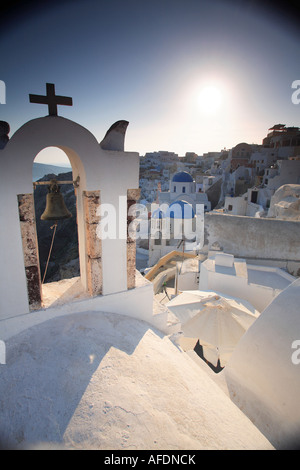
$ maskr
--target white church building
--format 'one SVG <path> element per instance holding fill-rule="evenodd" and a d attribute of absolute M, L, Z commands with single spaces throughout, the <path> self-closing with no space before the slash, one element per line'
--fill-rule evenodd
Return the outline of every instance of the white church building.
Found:
<path fill-rule="evenodd" d="M 158 193 L 159 204 L 170 204 L 175 201 L 183 200 L 187 202 L 192 205 L 194 211 L 196 211 L 196 204 L 203 204 L 205 212 L 211 210 L 211 204 L 208 198 L 206 193 L 201 191 L 201 188 L 197 190 L 197 186 L 191 175 L 186 171 L 181 171 L 174 174 L 170 180 L 169 187 L 169 191 Z"/>
<path fill-rule="evenodd" d="M 177 249 L 183 244 L 186 251 L 195 251 L 203 236 L 203 231 L 202 229 L 204 213 L 211 209 L 211 204 L 208 199 L 207 194 L 201 191 L 196 192 L 196 183 L 188 172 L 181 171 L 173 175 L 170 181 L 169 191 L 158 193 L 158 198 L 159 206 L 151 213 L 151 236 L 149 242 L 149 266 L 153 266 L 162 257 L 172 251 Z"/>

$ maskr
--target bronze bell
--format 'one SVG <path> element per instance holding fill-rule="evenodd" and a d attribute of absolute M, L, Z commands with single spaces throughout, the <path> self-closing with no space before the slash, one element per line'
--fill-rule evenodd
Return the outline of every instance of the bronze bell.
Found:
<path fill-rule="evenodd" d="M 48 187 L 49 191 L 46 198 L 46 208 L 41 216 L 41 220 L 58 220 L 72 217 L 72 215 L 66 206 L 62 195 L 59 187 L 56 180 L 50 180 L 50 186 Z"/>

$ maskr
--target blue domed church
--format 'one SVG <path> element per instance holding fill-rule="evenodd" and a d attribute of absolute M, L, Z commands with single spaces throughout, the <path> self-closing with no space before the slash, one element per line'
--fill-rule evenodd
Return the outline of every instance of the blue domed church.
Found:
<path fill-rule="evenodd" d="M 169 191 L 159 193 L 158 197 L 159 207 L 153 211 L 151 218 L 151 236 L 149 246 L 149 266 L 153 265 L 163 256 L 169 252 L 177 249 L 179 244 L 184 241 L 186 248 L 193 250 L 198 244 L 201 234 L 197 234 L 197 218 L 203 218 L 203 213 L 212 209 L 206 193 L 200 192 L 196 193 L 196 185 L 191 175 L 185 171 L 181 171 L 174 174 L 170 181 Z"/>
<path fill-rule="evenodd" d="M 204 207 L 204 212 L 211 210 L 211 204 L 208 198 L 206 193 L 196 191 L 196 184 L 191 175 L 186 171 L 181 171 L 174 174 L 170 181 L 169 191 L 159 193 L 159 204 L 170 204 L 175 201 L 179 201 L 182 200 L 192 205 L 193 210 L 196 212 L 196 208 L 197 204 L 202 204 Z"/>

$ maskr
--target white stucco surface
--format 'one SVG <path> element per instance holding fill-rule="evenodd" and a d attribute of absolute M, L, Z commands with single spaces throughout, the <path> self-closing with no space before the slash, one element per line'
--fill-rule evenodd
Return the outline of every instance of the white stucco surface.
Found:
<path fill-rule="evenodd" d="M 140 273 L 136 271 L 136 288 L 125 291 L 104 296 L 99 296 L 91 297 L 84 292 L 79 277 L 71 279 L 63 280 L 45 285 L 43 288 L 45 295 L 46 304 L 45 308 L 31 312 L 25 315 L 17 314 L 6 319 L 0 320 L 0 339 L 5 341 L 19 333 L 34 326 L 39 325 L 49 320 L 67 315 L 89 311 L 99 312 L 104 311 L 128 316 L 142 320 L 156 327 L 161 331 L 167 334 L 174 332 L 174 323 L 178 322 L 172 320 L 168 312 L 165 308 L 158 309 L 154 301 L 153 294 L 153 287 L 152 283 L 144 279 Z"/>
<path fill-rule="evenodd" d="M 268 213 L 268 217 L 274 217 L 282 219 L 291 220 L 300 220 L 300 184 L 285 184 L 277 189 L 271 199 L 270 207 Z"/>
<path fill-rule="evenodd" d="M 223 252 L 232 254 L 238 258 L 252 259 L 256 265 L 255 260 L 261 260 L 261 264 L 269 263 L 267 261 L 272 261 L 278 265 L 287 267 L 292 275 L 298 275 L 300 246 L 299 244 L 300 236 L 300 225 L 299 221 L 291 220 L 285 220 L 266 218 L 246 217 L 223 214 L 215 212 L 209 212 L 205 214 L 205 240 L 203 252 L 208 252 L 216 246 L 220 248 Z M 293 266 L 291 262 L 296 263 L 297 267 Z"/>
<path fill-rule="evenodd" d="M 262 432 L 266 435 L 276 448 L 299 448 L 300 440 L 300 413 L 299 400 L 300 378 L 300 354 L 292 346 L 296 344 L 300 349 L 300 316 L 299 312 L 300 290 L 300 280 L 297 279 L 276 297 L 244 335 L 233 353 L 225 370 L 225 375 L 232 400 L 239 406 Z"/>
<path fill-rule="evenodd" d="M 220 256 L 211 253 L 208 259 L 201 263 L 199 286 L 199 290 L 213 290 L 236 297 L 242 298 L 248 301 L 257 309 L 261 312 L 265 309 L 270 302 L 283 290 L 289 285 L 297 279 L 279 268 L 268 266 L 253 265 L 247 264 L 245 259 L 239 258 L 233 258 L 233 262 L 232 266 L 220 265 L 217 262 L 216 256 Z"/>
<path fill-rule="evenodd" d="M 0 366 L 0 439 L 2 444 L 14 448 L 113 449 L 117 450 L 152 449 L 176 450 L 201 449 L 273 449 L 268 441 L 200 367 L 165 336 L 142 321 L 113 314 L 86 311 L 81 313 L 55 318 L 20 333 L 7 341 L 7 364 Z"/>

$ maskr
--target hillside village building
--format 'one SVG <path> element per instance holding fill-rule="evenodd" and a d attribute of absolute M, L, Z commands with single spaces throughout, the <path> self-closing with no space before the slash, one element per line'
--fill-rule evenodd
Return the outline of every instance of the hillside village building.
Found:
<path fill-rule="evenodd" d="M 184 242 L 186 250 L 194 250 L 199 243 L 200 238 L 204 235 L 196 229 L 197 222 L 203 221 L 204 212 L 210 210 L 211 204 L 206 194 L 200 190 L 196 192 L 197 187 L 195 182 L 188 172 L 183 171 L 177 173 L 171 178 L 169 192 L 160 192 L 158 195 L 159 208 L 154 211 L 151 215 L 151 236 L 149 240 L 149 266 L 153 265 L 163 256 L 175 249 Z M 193 232 L 192 236 L 188 236 L 188 232 Z M 188 229 L 188 221 L 190 221 L 190 226 Z M 197 226 L 200 227 L 200 222 Z"/>
<path fill-rule="evenodd" d="M 231 160 L 231 168 L 232 170 L 236 170 L 239 166 L 252 166 L 250 162 L 250 158 L 252 153 L 252 146 L 246 143 L 240 143 L 232 149 Z"/>
<path fill-rule="evenodd" d="M 264 173 L 263 182 L 267 189 L 273 190 L 277 190 L 281 186 L 285 184 L 300 184 L 300 156 L 296 157 L 290 157 L 284 160 L 277 160 L 276 165 L 270 168 L 265 169 Z"/>
<path fill-rule="evenodd" d="M 277 160 L 276 164 L 264 170 L 264 175 L 261 184 L 248 189 L 246 193 L 236 197 L 230 196 L 225 196 L 224 207 L 225 211 L 234 215 L 254 216 L 259 214 L 259 216 L 266 216 L 271 203 L 272 198 L 276 190 L 285 185 L 290 184 L 299 185 L 300 181 L 300 158 L 293 157 L 285 160 Z M 238 170 L 241 171 L 243 167 Z"/>
<path fill-rule="evenodd" d="M 285 184 L 277 189 L 271 199 L 271 203 L 268 212 L 268 217 L 272 217 L 285 220 L 300 220 L 300 184 Z"/>
<path fill-rule="evenodd" d="M 196 209 L 196 205 L 201 203 L 204 207 L 204 211 L 208 211 L 211 209 L 211 205 L 209 201 L 206 193 L 201 190 L 201 188 L 197 187 L 195 182 L 190 174 L 186 171 L 182 171 L 173 175 L 170 181 L 169 187 L 169 191 L 165 192 L 160 192 L 158 196 L 158 200 L 159 204 L 170 204 L 176 201 L 184 200 L 192 205 L 194 212 Z"/>
<path fill-rule="evenodd" d="M 199 241 L 199 232 L 197 229 L 197 220 L 203 220 L 203 212 L 202 207 L 198 207 L 198 213 L 195 212 L 191 204 L 182 200 L 172 202 L 169 206 L 161 206 L 152 213 L 151 220 L 151 235 L 149 241 L 149 252 L 148 265 L 153 266 L 160 258 L 181 246 L 187 251 L 194 251 Z"/>
<path fill-rule="evenodd" d="M 201 265 L 199 285 L 199 289 L 203 291 L 211 290 L 225 293 L 235 297 L 240 297 L 250 302 L 261 313 L 276 296 L 293 282 L 296 278 L 280 269 L 273 267 L 260 266 L 246 263 L 245 259 L 235 258 L 233 255 L 220 252 L 211 252 L 207 259 Z"/>
<path fill-rule="evenodd" d="M 300 147 L 300 127 L 287 127 L 283 124 L 277 124 L 270 128 L 268 133 L 266 137 L 264 138 L 262 143 L 265 148 L 283 149 L 285 147 Z M 279 156 L 284 156 L 281 152 Z"/>
<path fill-rule="evenodd" d="M 240 143 L 231 149 L 231 167 L 233 171 L 240 166 L 253 167 L 260 168 L 260 164 L 267 165 L 278 159 L 282 159 L 299 155 L 300 143 L 300 128 L 296 127 L 287 127 L 282 124 L 278 124 L 270 128 L 268 134 L 263 140 L 261 146 L 254 144 Z"/>

